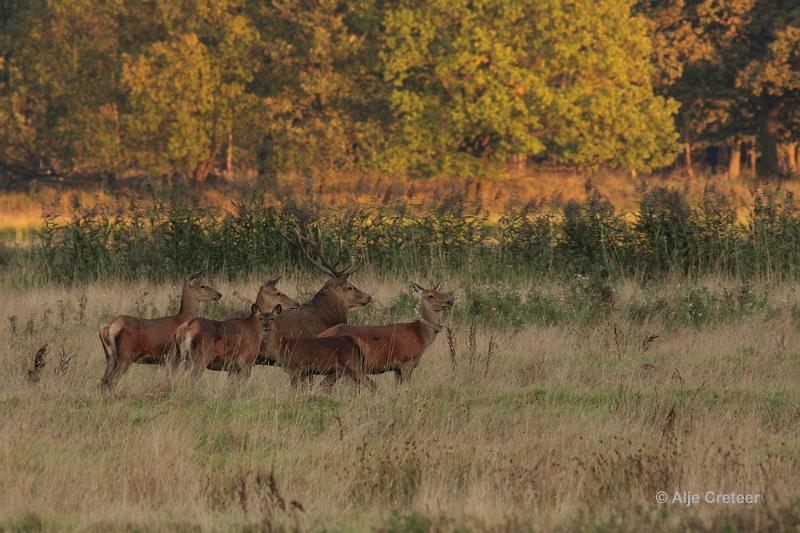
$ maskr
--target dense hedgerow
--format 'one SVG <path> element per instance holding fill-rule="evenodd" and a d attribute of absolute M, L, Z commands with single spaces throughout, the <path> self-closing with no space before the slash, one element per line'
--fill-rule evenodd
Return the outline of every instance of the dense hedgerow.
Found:
<path fill-rule="evenodd" d="M 448 199 L 425 211 L 400 202 L 376 207 L 355 206 L 345 210 L 326 209 L 317 204 L 292 201 L 279 205 L 258 199 L 236 204 L 232 209 L 219 210 L 177 201 L 156 201 L 119 210 L 76 208 L 68 220 L 49 218 L 39 232 L 35 245 L 17 257 L 17 267 L 26 269 L 25 281 L 76 282 L 108 277 L 163 279 L 182 276 L 193 268 L 233 278 L 252 272 L 308 267 L 298 250 L 288 240 L 297 224 L 317 233 L 333 255 L 343 249 L 347 260 L 361 261 L 381 273 L 430 272 L 458 272 L 472 278 L 563 275 L 584 277 L 601 292 L 605 281 L 624 274 L 644 279 L 672 276 L 697 276 L 713 272 L 743 278 L 796 276 L 800 262 L 800 213 L 789 194 L 758 192 L 749 219 L 741 222 L 727 199 L 709 192 L 701 205 L 691 208 L 682 192 L 658 187 L 646 192 L 635 215 L 620 214 L 594 187 L 588 185 L 586 201 L 546 205 L 534 202 L 523 205 L 510 201 L 497 221 L 478 206 Z"/>

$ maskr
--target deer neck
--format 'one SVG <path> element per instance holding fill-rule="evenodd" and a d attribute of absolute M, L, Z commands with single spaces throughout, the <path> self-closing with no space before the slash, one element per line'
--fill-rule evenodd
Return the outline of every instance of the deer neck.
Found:
<path fill-rule="evenodd" d="M 328 327 L 340 324 L 347 324 L 348 307 L 336 293 L 333 289 L 323 288 L 315 294 L 310 304 L 317 310 L 317 317 Z"/>
<path fill-rule="evenodd" d="M 421 317 L 419 321 L 422 325 L 422 332 L 426 348 L 434 341 L 437 334 L 446 327 L 439 322 L 441 318 L 440 313 L 435 313 L 426 309 L 425 307 L 422 307 L 420 311 Z"/>
<path fill-rule="evenodd" d="M 184 284 L 181 296 L 181 302 L 178 317 L 185 321 L 198 316 L 199 312 L 198 303 L 191 295 L 188 287 Z"/>

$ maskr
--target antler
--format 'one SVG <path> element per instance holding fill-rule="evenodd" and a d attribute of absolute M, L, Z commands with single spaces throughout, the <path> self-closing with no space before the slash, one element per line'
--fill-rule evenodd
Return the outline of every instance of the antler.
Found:
<path fill-rule="evenodd" d="M 343 278 L 348 276 L 359 267 L 351 264 L 342 270 L 338 269 L 341 260 L 342 250 L 340 249 L 338 254 L 336 260 L 332 263 L 327 260 L 322 246 L 319 241 L 309 234 L 303 234 L 300 229 L 299 224 L 295 228 L 296 243 L 302 253 L 306 259 L 320 270 L 331 277 Z M 316 253 L 319 259 L 314 259 L 309 252 L 304 243 L 307 243 Z"/>

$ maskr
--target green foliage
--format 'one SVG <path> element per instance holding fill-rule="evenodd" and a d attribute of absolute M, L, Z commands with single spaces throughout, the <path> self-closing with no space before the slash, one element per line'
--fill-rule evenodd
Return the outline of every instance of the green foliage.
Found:
<path fill-rule="evenodd" d="M 235 165 L 267 174 L 282 171 L 378 170 L 419 174 L 450 172 L 467 175 L 492 173 L 514 156 L 585 166 L 612 165 L 641 171 L 668 164 L 674 156 L 673 102 L 652 92 L 649 41 L 628 0 L 536 2 L 530 0 L 465 2 L 402 3 L 280 0 L 273 2 L 190 0 L 144 3 L 127 0 L 55 0 L 33 4 L 14 2 L 3 16 L 0 44 L 0 163 L 18 174 L 131 173 L 181 174 L 198 181 L 223 166 L 232 172 Z M 787 46 L 775 46 L 775 66 L 786 62 Z"/>
<path fill-rule="evenodd" d="M 402 513 L 394 509 L 389 516 L 382 530 L 388 533 L 425 533 L 431 530 L 432 526 L 432 521 L 425 516 L 415 512 Z"/>
<path fill-rule="evenodd" d="M 534 156 L 545 153 L 557 161 L 594 166 L 605 164 L 641 171 L 670 163 L 675 145 L 671 117 L 676 108 L 674 103 L 653 95 L 650 81 L 649 42 L 627 0 L 548 2 L 518 0 L 514 1 L 406 2 L 386 15 L 385 76 L 392 86 L 391 104 L 401 120 L 402 133 L 396 157 L 403 159 L 403 164 L 423 172 L 479 173 L 487 159 L 501 161 L 514 154 Z"/>
<path fill-rule="evenodd" d="M 712 272 L 744 277 L 772 278 L 797 275 L 800 262 L 800 212 L 788 194 L 757 192 L 753 217 L 741 224 L 726 201 L 709 192 L 701 207 L 689 208 L 681 192 L 655 188 L 646 193 L 633 223 L 615 209 L 594 189 L 583 203 L 568 202 L 560 215 L 544 214 L 510 203 L 498 225 L 462 202 L 447 200 L 438 207 L 418 216 L 410 205 L 398 204 L 380 207 L 355 207 L 347 211 L 321 210 L 311 202 L 289 201 L 278 207 L 262 200 L 243 201 L 228 211 L 215 211 L 178 201 L 135 204 L 129 212 L 119 213 L 101 209 L 77 209 L 68 221 L 48 218 L 32 248 L 9 256 L 11 272 L 19 272 L 20 284 L 41 280 L 75 281 L 108 277 L 180 277 L 197 268 L 228 277 L 308 267 L 301 254 L 284 239 L 299 221 L 309 226 L 328 248 L 342 247 L 352 258 L 377 270 L 404 276 L 408 273 L 458 271 L 473 279 L 554 274 L 578 281 L 574 290 L 596 303 L 586 313 L 595 313 L 614 299 L 609 283 L 622 274 L 651 279 L 672 275 L 693 277 Z M 557 316 L 542 309 L 543 316 Z M 516 311 L 508 311 L 512 323 Z"/>
<path fill-rule="evenodd" d="M 254 92 L 264 98 L 263 121 L 269 122 L 260 127 L 264 137 L 258 141 L 263 158 L 270 158 L 269 165 L 277 169 L 322 172 L 332 169 L 373 168 L 380 165 L 381 154 L 385 148 L 385 132 L 391 121 L 386 99 L 387 88 L 383 82 L 379 57 L 382 8 L 380 3 L 369 0 L 343 3 L 329 0 L 311 3 L 294 0 L 283 0 L 263 5 L 253 11 L 253 19 L 265 43 L 265 55 L 254 84 Z"/>
<path fill-rule="evenodd" d="M 704 287 L 681 288 L 676 295 L 646 300 L 629 305 L 625 312 L 630 320 L 643 321 L 654 316 L 661 316 L 668 326 L 691 326 L 698 329 L 711 324 L 729 323 L 750 315 L 768 311 L 766 299 L 763 295 L 753 293 L 745 286 L 737 293 L 725 290 L 720 293 L 713 293 Z"/>
<path fill-rule="evenodd" d="M 0 35 L 0 49 L 3 57 L 0 70 L 0 163 L 18 165 L 31 171 L 83 171 L 96 168 L 114 168 L 119 147 L 119 109 L 117 103 L 118 88 L 117 70 L 120 52 L 115 33 L 118 2 L 98 2 L 94 0 L 55 0 L 50 2 L 13 2 L 9 7 L 12 11 Z"/>
<path fill-rule="evenodd" d="M 210 170 L 210 166 L 222 143 L 233 138 L 234 123 L 243 111 L 250 96 L 245 94 L 247 84 L 252 81 L 257 67 L 256 53 L 261 44 L 258 33 L 246 16 L 239 14 L 242 2 L 234 0 L 222 2 L 203 0 L 186 0 L 178 3 L 159 4 L 161 17 L 167 21 L 168 33 L 165 40 L 153 43 L 136 57 L 126 56 L 123 66 L 122 83 L 130 98 L 130 112 L 127 118 L 127 129 L 133 141 L 151 148 L 144 153 L 154 157 L 153 163 L 162 165 L 162 169 L 180 169 L 193 179 L 202 181 Z"/>

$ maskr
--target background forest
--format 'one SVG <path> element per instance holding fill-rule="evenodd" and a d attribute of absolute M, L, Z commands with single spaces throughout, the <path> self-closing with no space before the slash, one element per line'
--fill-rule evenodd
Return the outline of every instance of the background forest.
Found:
<path fill-rule="evenodd" d="M 511 163 L 567 166 L 583 169 L 613 168 L 642 173 L 674 164 L 679 153 L 691 172 L 692 157 L 738 177 L 743 163 L 765 178 L 796 173 L 800 118 L 800 6 L 795 0 L 451 0 L 357 1 L 251 0 L 4 0 L 0 2 L 0 168 L 4 177 L 166 175 L 203 182 L 212 171 L 226 175 L 329 171 L 378 171 L 397 176 L 480 176 L 498 174 Z"/>

